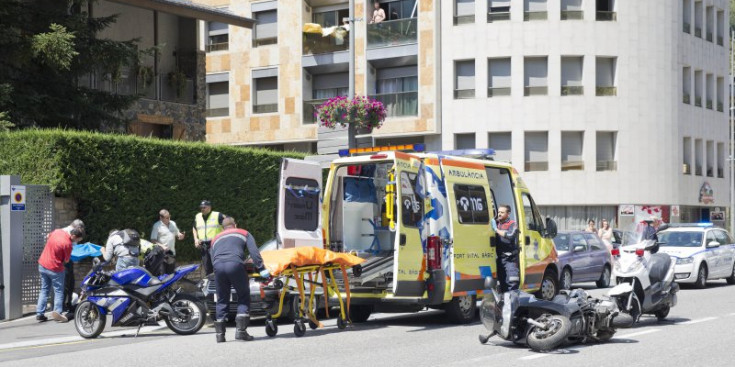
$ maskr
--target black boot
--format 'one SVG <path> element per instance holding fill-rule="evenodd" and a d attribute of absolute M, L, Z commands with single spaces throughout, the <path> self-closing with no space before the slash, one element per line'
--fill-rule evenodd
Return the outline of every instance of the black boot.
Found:
<path fill-rule="evenodd" d="M 217 343 L 225 342 L 225 335 L 226 327 L 225 320 L 220 320 L 222 321 L 214 321 L 214 327 L 215 327 Z"/>
<path fill-rule="evenodd" d="M 249 324 L 250 320 L 249 314 L 238 314 L 236 317 L 236 332 L 235 336 L 236 340 L 252 341 L 255 338 L 248 334 L 246 330 Z"/>

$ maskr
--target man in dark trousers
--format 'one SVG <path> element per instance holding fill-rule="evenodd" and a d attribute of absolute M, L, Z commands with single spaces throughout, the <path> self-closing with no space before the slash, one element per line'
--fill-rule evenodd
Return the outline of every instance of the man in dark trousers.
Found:
<path fill-rule="evenodd" d="M 520 279 L 518 265 L 518 257 L 519 251 L 517 243 L 518 229 L 517 223 L 509 218 L 511 209 L 509 205 L 500 205 L 498 209 L 497 219 L 492 221 L 493 229 L 495 230 L 497 238 L 497 248 L 498 276 L 500 280 L 501 292 L 506 292 L 512 290 L 517 290 L 519 287 Z"/>
<path fill-rule="evenodd" d="M 235 339 L 249 341 L 254 339 L 246 331 L 249 324 L 250 291 L 248 275 L 245 267 L 246 249 L 260 273 L 260 276 L 266 278 L 270 277 L 270 273 L 265 267 L 253 236 L 243 229 L 238 229 L 235 220 L 231 217 L 226 217 L 222 223 L 224 230 L 213 238 L 210 253 L 214 269 L 217 297 L 215 322 L 216 338 L 218 343 L 225 341 L 225 319 L 227 314 L 231 287 L 234 287 L 237 293 L 238 301 L 236 320 L 236 330 Z"/>

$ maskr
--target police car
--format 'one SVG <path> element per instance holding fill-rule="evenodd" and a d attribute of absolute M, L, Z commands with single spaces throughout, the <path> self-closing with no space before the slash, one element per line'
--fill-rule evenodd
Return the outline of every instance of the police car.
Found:
<path fill-rule="evenodd" d="M 657 234 L 660 245 L 660 252 L 668 254 L 676 261 L 675 272 L 675 280 L 680 283 L 691 283 L 697 288 L 704 288 L 708 280 L 725 279 L 728 284 L 735 284 L 735 239 L 724 229 L 713 227 L 711 223 L 700 223 L 698 224 L 671 224 L 669 228 Z"/>

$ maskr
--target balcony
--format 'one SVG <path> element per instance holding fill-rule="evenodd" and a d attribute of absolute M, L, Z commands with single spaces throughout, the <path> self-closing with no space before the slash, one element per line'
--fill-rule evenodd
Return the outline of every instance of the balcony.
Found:
<path fill-rule="evenodd" d="M 722 112 L 723 112 L 723 102 L 717 102 L 717 111 Z"/>
<path fill-rule="evenodd" d="M 225 117 L 229 116 L 229 109 L 230 108 L 227 107 L 223 108 L 218 108 L 210 109 L 206 110 L 206 117 L 210 118 L 213 117 Z"/>
<path fill-rule="evenodd" d="M 690 34 L 691 32 L 691 27 L 690 23 L 686 22 L 684 22 L 683 25 L 683 32 Z"/>
<path fill-rule="evenodd" d="M 470 99 L 475 97 L 475 89 L 455 89 L 454 92 L 454 98 L 457 99 Z"/>
<path fill-rule="evenodd" d="M 617 17 L 616 12 L 612 11 L 597 11 L 596 14 L 596 20 L 599 21 L 617 21 Z"/>
<path fill-rule="evenodd" d="M 511 88 L 509 87 L 489 87 L 487 91 L 488 98 L 489 97 L 506 96 L 510 96 L 511 94 Z"/>
<path fill-rule="evenodd" d="M 596 171 L 616 171 L 617 169 L 617 161 L 597 161 L 596 166 Z"/>
<path fill-rule="evenodd" d="M 508 11 L 506 12 L 488 12 L 487 18 L 487 22 L 490 23 L 500 21 L 509 21 L 510 19 L 510 12 Z"/>
<path fill-rule="evenodd" d="M 717 45 L 722 46 L 723 46 L 723 38 L 722 36 L 718 36 L 717 39 Z"/>
<path fill-rule="evenodd" d="M 696 107 L 702 107 L 702 104 L 701 97 L 697 96 L 695 96 L 695 102 L 694 102 Z"/>
<path fill-rule="evenodd" d="M 724 172 L 723 168 L 718 168 L 717 171 L 717 177 L 720 178 L 724 178 Z"/>
<path fill-rule="evenodd" d="M 713 42 L 713 33 L 711 32 L 707 32 L 706 36 L 706 40 L 710 42 Z"/>
<path fill-rule="evenodd" d="M 458 25 L 474 23 L 475 21 L 475 16 L 474 14 L 470 14 L 468 15 L 462 15 L 454 16 L 454 25 Z"/>
<path fill-rule="evenodd" d="M 713 101 L 711 99 L 707 99 L 706 102 L 706 108 L 708 109 L 712 109 L 713 107 Z"/>
<path fill-rule="evenodd" d="M 312 55 L 342 51 L 347 51 L 349 48 L 349 38 L 347 37 L 340 39 L 333 37 L 324 37 L 320 34 L 308 33 L 304 33 L 302 42 L 303 46 L 303 55 Z"/>
<path fill-rule="evenodd" d="M 524 88 L 524 96 L 548 95 L 548 87 L 546 86 L 538 86 L 530 87 L 532 86 L 527 86 L 525 87 Z"/>
<path fill-rule="evenodd" d="M 192 78 L 187 78 L 179 83 L 169 76 L 159 75 L 161 79 L 160 86 L 160 100 L 162 101 L 186 104 L 194 104 L 195 84 Z"/>
<path fill-rule="evenodd" d="M 253 105 L 253 113 L 255 114 L 268 113 L 273 113 L 278 112 L 278 104 L 276 103 L 274 104 L 269 104 Z"/>
<path fill-rule="evenodd" d="M 695 168 L 695 175 L 698 176 L 702 176 L 702 166 L 700 165 L 696 165 Z"/>
<path fill-rule="evenodd" d="M 599 86 L 597 87 L 596 88 L 596 96 L 616 96 L 617 94 L 617 88 L 614 86 Z"/>
<path fill-rule="evenodd" d="M 682 173 L 687 175 L 691 174 L 691 166 L 689 164 L 683 163 L 682 166 Z"/>
<path fill-rule="evenodd" d="M 562 10 L 560 15 L 560 19 L 563 20 L 582 20 L 583 18 L 584 12 L 580 10 Z"/>
<path fill-rule="evenodd" d="M 417 43 L 417 28 L 418 18 L 408 18 L 382 22 L 375 24 L 367 24 L 367 49 L 404 45 L 407 44 L 413 44 Z"/>
<path fill-rule="evenodd" d="M 547 161 L 541 162 L 543 161 L 530 162 L 526 161 L 524 167 L 526 172 L 533 171 L 548 171 L 548 163 Z"/>
<path fill-rule="evenodd" d="M 210 44 L 206 45 L 206 52 L 225 51 L 227 51 L 229 47 L 229 43 L 228 42 L 224 42 L 222 43 L 218 43 Z"/>
<path fill-rule="evenodd" d="M 691 102 L 690 99 L 690 95 L 688 94 L 684 94 L 683 97 L 683 103 L 688 104 L 692 103 Z"/>
<path fill-rule="evenodd" d="M 702 31 L 701 27 L 695 27 L 695 37 L 697 37 L 701 38 L 702 36 Z"/>
<path fill-rule="evenodd" d="M 405 92 L 381 94 L 370 95 L 369 97 L 377 100 L 383 103 L 386 109 L 387 117 L 416 116 L 418 115 L 418 91 L 413 91 L 411 92 Z"/>
<path fill-rule="evenodd" d="M 584 170 L 584 162 L 582 161 L 562 161 L 561 164 L 561 170 L 564 171 L 580 170 Z"/>
<path fill-rule="evenodd" d="M 547 11 L 535 11 L 533 12 L 527 11 L 525 12 L 524 13 L 524 21 L 548 20 L 548 15 Z"/>
<path fill-rule="evenodd" d="M 583 95 L 583 86 L 562 86 L 561 89 L 561 95 L 563 96 L 576 95 Z"/>
<path fill-rule="evenodd" d="M 303 101 L 303 124 L 312 124 L 318 122 L 318 118 L 316 115 L 318 107 L 329 99 L 319 99 L 315 100 Z"/>

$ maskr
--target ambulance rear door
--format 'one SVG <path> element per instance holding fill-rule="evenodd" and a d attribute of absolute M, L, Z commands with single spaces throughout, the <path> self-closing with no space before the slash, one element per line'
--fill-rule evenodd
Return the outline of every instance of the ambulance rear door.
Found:
<path fill-rule="evenodd" d="M 281 162 L 281 167 L 278 194 L 277 225 L 277 239 L 280 248 L 306 247 L 305 246 L 323 247 L 323 239 L 321 215 L 322 177 L 322 170 L 319 163 L 295 159 L 286 158 Z"/>
<path fill-rule="evenodd" d="M 424 276 L 425 268 L 421 232 L 424 222 L 423 218 L 425 185 L 424 178 L 420 173 L 421 161 L 417 156 L 400 152 L 395 152 L 395 174 L 396 200 L 395 226 L 397 234 L 397 245 L 394 252 L 394 275 L 393 292 L 395 296 L 410 297 L 420 297 L 424 294 L 426 286 Z"/>

